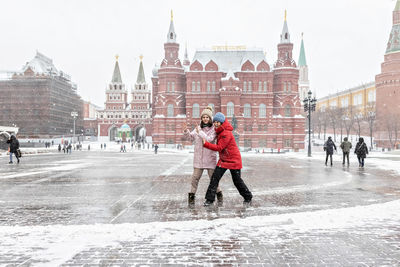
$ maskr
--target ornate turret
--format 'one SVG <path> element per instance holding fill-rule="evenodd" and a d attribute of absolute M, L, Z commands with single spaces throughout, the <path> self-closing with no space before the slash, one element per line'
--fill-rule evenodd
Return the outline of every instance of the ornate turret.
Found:
<path fill-rule="evenodd" d="M 188 66 L 190 65 L 190 61 L 188 57 L 187 46 L 187 45 L 186 43 L 185 50 L 183 64 L 184 66 Z"/>
<path fill-rule="evenodd" d="M 300 99 L 304 99 L 306 97 L 309 90 L 308 70 L 308 68 L 306 60 L 304 44 L 303 38 L 303 34 L 302 32 L 302 36 L 300 52 L 298 63 L 299 69 L 299 89 Z"/>
<path fill-rule="evenodd" d="M 140 63 L 137 79 L 136 84 L 144 84 L 146 83 L 145 78 L 143 65 L 142 61 L 143 57 L 141 54 L 140 59 Z"/>
<path fill-rule="evenodd" d="M 122 84 L 122 80 L 121 76 L 120 71 L 118 60 L 119 57 L 120 56 L 116 55 L 116 60 L 113 74 L 112 78 L 111 83 L 117 83 Z"/>
<path fill-rule="evenodd" d="M 397 0 L 397 2 L 395 8 L 393 12 L 393 24 L 389 39 L 387 45 L 386 54 L 400 51 L 400 0 Z"/>
<path fill-rule="evenodd" d="M 176 43 L 176 35 L 173 22 L 173 12 L 171 9 L 171 18 L 170 25 L 167 37 L 167 43 Z"/>
<path fill-rule="evenodd" d="M 285 16 L 283 28 L 280 40 L 280 42 L 278 45 L 278 59 L 276 63 L 275 64 L 275 68 L 284 67 L 296 67 L 296 64 L 292 57 L 293 44 L 290 41 L 290 35 L 288 30 L 287 21 L 287 13 L 285 9 Z"/>

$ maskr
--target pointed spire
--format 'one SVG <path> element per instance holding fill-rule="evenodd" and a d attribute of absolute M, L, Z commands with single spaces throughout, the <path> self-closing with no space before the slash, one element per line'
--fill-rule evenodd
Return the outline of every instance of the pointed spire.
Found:
<path fill-rule="evenodd" d="M 141 54 L 140 59 L 140 63 L 137 79 L 136 84 L 144 84 L 146 83 L 145 78 L 143 65 L 142 61 L 143 57 Z"/>
<path fill-rule="evenodd" d="M 281 42 L 279 43 L 290 43 L 290 35 L 288 30 L 287 21 L 287 12 L 285 9 L 285 12 L 284 23 L 282 32 L 281 37 Z"/>
<path fill-rule="evenodd" d="M 185 46 L 185 51 L 184 56 L 183 65 L 190 65 L 190 61 L 188 57 L 187 46 L 187 42 Z"/>
<path fill-rule="evenodd" d="M 397 0 L 397 1 L 394 11 L 400 11 L 400 0 Z"/>
<path fill-rule="evenodd" d="M 173 18 L 173 12 L 171 9 L 171 18 L 170 25 L 167 37 L 167 43 L 176 43 L 176 34 L 174 29 Z"/>
<path fill-rule="evenodd" d="M 300 54 L 298 64 L 299 67 L 303 66 L 307 66 L 305 52 L 303 38 L 303 32 L 302 34 L 302 38 L 301 43 Z"/>
<path fill-rule="evenodd" d="M 111 83 L 122 83 L 122 79 L 121 77 L 120 70 L 119 66 L 118 61 L 119 56 L 117 54 L 116 57 L 116 61 L 115 65 L 112 79 Z"/>

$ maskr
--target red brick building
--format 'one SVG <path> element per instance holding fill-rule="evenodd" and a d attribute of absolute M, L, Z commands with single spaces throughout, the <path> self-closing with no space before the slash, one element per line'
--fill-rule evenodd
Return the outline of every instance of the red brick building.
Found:
<path fill-rule="evenodd" d="M 140 63 L 137 80 L 133 88 L 130 93 L 130 101 L 128 98 L 128 91 L 122 81 L 118 60 L 117 57 L 111 82 L 106 89 L 106 97 L 105 108 L 97 112 L 98 135 L 99 141 L 113 141 L 122 137 L 117 134 L 122 125 L 126 124 L 130 127 L 130 132 L 126 138 L 128 139 L 132 138 L 137 140 L 140 132 L 145 132 L 146 136 L 151 136 L 152 131 L 151 122 L 151 92 L 145 80 L 143 65 L 142 60 Z"/>
<path fill-rule="evenodd" d="M 299 71 L 292 57 L 293 45 L 290 40 L 286 17 L 278 47 L 278 58 L 272 69 L 266 60 L 262 49 L 247 49 L 243 47 L 215 47 L 211 49 L 197 50 L 192 61 L 188 60 L 186 50 L 183 64 L 178 57 L 179 51 L 173 20 L 171 20 L 166 42 L 164 46 L 165 55 L 159 68 L 153 70 L 153 143 L 164 144 L 174 144 L 185 143 L 182 139 L 182 126 L 185 123 L 193 126 L 199 123 L 201 110 L 209 105 L 214 107 L 214 113 L 220 111 L 226 115 L 229 121 L 236 120 L 236 132 L 239 136 L 239 143 L 240 147 L 283 148 L 293 149 L 304 148 L 305 126 L 305 120 L 301 113 L 301 103 L 298 86 L 299 78 Z"/>
<path fill-rule="evenodd" d="M 55 67 L 52 60 L 41 53 L 37 52 L 34 58 L 30 61 L 26 63 L 22 70 L 2 73 L 6 75 L 0 79 L 0 125 L 6 125 L 10 126 L 15 125 L 19 128 L 19 138 L 50 138 L 73 135 L 73 128 L 74 120 L 71 116 L 71 112 L 77 112 L 78 116 L 76 119 L 75 131 L 76 135 L 80 135 L 83 131 L 83 102 L 77 92 L 77 87 L 75 83 L 71 82 L 70 76 Z"/>
<path fill-rule="evenodd" d="M 393 24 L 384 58 L 384 62 L 381 65 L 381 73 L 377 75 L 375 79 L 376 87 L 376 111 L 379 130 L 376 132 L 375 139 L 378 147 L 392 148 L 400 145 L 400 0 L 398 0 L 392 15 L 393 17 Z"/>

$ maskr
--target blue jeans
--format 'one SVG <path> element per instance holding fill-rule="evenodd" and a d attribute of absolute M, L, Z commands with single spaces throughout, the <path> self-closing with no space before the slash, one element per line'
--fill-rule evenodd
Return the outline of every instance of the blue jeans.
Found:
<path fill-rule="evenodd" d="M 361 167 L 364 167 L 364 158 L 362 157 L 358 157 L 359 165 L 360 163 Z"/>

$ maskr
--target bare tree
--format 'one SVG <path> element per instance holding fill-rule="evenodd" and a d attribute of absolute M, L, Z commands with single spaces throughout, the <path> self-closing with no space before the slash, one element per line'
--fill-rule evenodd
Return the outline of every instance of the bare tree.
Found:
<path fill-rule="evenodd" d="M 344 111 L 344 113 L 342 117 L 342 121 L 346 131 L 346 136 L 349 137 L 351 129 L 352 129 L 353 124 L 354 120 L 353 115 L 353 110 L 351 106 L 349 107 L 347 107 Z"/>
<path fill-rule="evenodd" d="M 375 129 L 376 119 L 376 111 L 375 102 L 369 102 L 367 105 L 366 109 L 366 113 L 364 117 L 365 121 L 368 123 L 370 139 L 371 140 L 370 149 L 374 148 L 373 147 L 373 134 Z"/>
<path fill-rule="evenodd" d="M 327 112 L 327 115 L 329 123 L 333 130 L 334 136 L 334 142 L 336 142 L 336 137 L 337 119 L 337 108 L 335 107 L 330 107 Z"/>
<path fill-rule="evenodd" d="M 361 112 L 354 114 L 354 123 L 355 121 L 354 125 L 353 125 L 356 132 L 359 138 L 361 135 L 361 125 L 364 120 L 364 117 L 362 113 Z"/>
<path fill-rule="evenodd" d="M 341 107 L 336 109 L 336 113 L 337 125 L 340 131 L 340 142 L 344 141 L 343 140 L 343 130 L 344 126 L 343 121 L 344 109 Z"/>
<path fill-rule="evenodd" d="M 326 132 L 328 124 L 327 112 L 321 112 L 321 122 L 324 135 L 324 138 L 322 139 L 326 140 Z"/>
<path fill-rule="evenodd" d="M 399 135 L 400 125 L 400 121 L 398 117 L 394 114 L 387 114 L 387 116 L 385 118 L 385 124 L 388 136 L 389 141 L 391 148 L 395 148 L 395 146 L 397 143 Z"/>
<path fill-rule="evenodd" d="M 318 111 L 315 112 L 312 117 L 312 126 L 316 128 L 318 132 L 318 138 L 320 139 L 321 132 L 322 128 L 322 119 L 321 121 L 322 114 L 321 114 L 322 112 L 318 110 Z"/>

